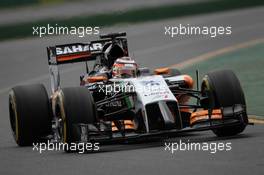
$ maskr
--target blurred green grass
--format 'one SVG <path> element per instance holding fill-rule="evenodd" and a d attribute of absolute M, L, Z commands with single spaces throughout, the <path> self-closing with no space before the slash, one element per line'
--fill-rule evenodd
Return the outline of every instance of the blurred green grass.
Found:
<path fill-rule="evenodd" d="M 66 1 L 64 0 L 1 0 L 0 3 L 0 8 L 6 8 L 21 7 L 29 5 L 38 5 L 45 4 L 56 3 Z"/>
<path fill-rule="evenodd" d="M 102 14 L 87 16 L 81 16 L 68 19 L 49 19 L 33 22 L 12 25 L 2 26 L 0 28 L 0 40 L 5 40 L 15 38 L 19 38 L 28 37 L 32 36 L 32 27 L 39 26 L 47 26 L 47 24 L 62 26 L 97 26 L 101 27 L 124 23 L 136 23 L 149 21 L 153 21 L 172 18 L 190 15 L 194 15 L 236 9 L 264 5 L 264 0 L 252 0 L 248 1 L 234 0 L 217 0 L 215 1 L 198 2 L 186 4 L 167 5 L 156 7 L 151 7 L 139 9 L 130 10 L 122 12 L 114 12 Z"/>
<path fill-rule="evenodd" d="M 254 46 L 243 49 L 238 50 L 230 53 L 215 57 L 209 60 L 195 64 L 195 65 L 188 67 L 182 70 L 182 72 L 190 75 L 195 78 L 195 71 L 199 69 L 199 76 L 200 74 L 199 80 L 201 80 L 204 75 L 208 72 L 219 69 L 230 69 L 234 71 L 240 80 L 243 89 L 245 93 L 248 109 L 248 113 L 255 115 L 264 116 L 264 57 L 264 43 L 258 44 Z"/>

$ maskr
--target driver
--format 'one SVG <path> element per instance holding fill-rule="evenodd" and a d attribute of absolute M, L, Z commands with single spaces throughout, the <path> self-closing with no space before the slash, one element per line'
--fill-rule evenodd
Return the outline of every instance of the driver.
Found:
<path fill-rule="evenodd" d="M 137 76 L 138 69 L 138 65 L 136 64 L 135 60 L 133 60 L 129 57 L 120 57 L 122 58 L 118 58 L 114 63 L 112 67 L 112 78 L 132 78 Z"/>

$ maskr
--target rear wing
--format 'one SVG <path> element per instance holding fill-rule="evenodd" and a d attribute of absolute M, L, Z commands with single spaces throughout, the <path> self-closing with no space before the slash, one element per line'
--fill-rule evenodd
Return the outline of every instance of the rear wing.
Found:
<path fill-rule="evenodd" d="M 70 63 L 83 62 L 95 60 L 99 55 L 103 54 L 102 50 L 105 44 L 112 41 L 111 39 L 101 39 L 103 40 L 99 40 L 93 41 L 89 43 L 75 43 L 62 45 L 58 45 L 51 47 L 47 47 L 48 60 L 48 64 L 51 65 L 57 65 Z M 118 42 L 122 45 L 125 50 L 127 51 L 127 39 L 125 38 L 116 38 Z"/>
<path fill-rule="evenodd" d="M 126 52 L 127 53 L 128 53 L 127 44 L 127 39 L 123 37 L 117 37 L 113 39 L 114 38 L 107 38 L 108 36 L 106 37 L 103 36 L 101 40 L 92 41 L 89 43 L 76 43 L 47 47 L 48 61 L 50 73 L 51 81 L 51 87 L 53 94 L 56 90 L 60 89 L 60 76 L 59 72 L 58 65 L 66 64 L 70 63 L 85 62 L 94 60 L 103 56 L 103 49 L 106 44 L 116 42 L 122 46 Z"/>
<path fill-rule="evenodd" d="M 87 44 L 81 43 L 76 43 L 64 45 L 58 45 L 54 47 L 49 47 L 47 48 L 48 60 L 48 64 L 51 65 L 57 65 L 69 63 L 73 63 L 87 61 L 95 60 L 99 53 L 100 54 L 101 52 L 103 47 L 102 43 L 98 43 L 100 42 L 92 44 L 91 43 Z"/>

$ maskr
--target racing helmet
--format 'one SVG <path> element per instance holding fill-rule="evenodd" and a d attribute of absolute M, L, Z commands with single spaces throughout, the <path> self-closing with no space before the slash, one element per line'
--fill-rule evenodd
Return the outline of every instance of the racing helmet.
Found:
<path fill-rule="evenodd" d="M 129 57 L 120 57 L 122 58 L 118 58 L 114 63 L 112 69 L 112 74 L 113 78 L 130 78 L 135 77 L 137 76 L 138 66 L 135 61 L 136 60 L 133 60 Z"/>

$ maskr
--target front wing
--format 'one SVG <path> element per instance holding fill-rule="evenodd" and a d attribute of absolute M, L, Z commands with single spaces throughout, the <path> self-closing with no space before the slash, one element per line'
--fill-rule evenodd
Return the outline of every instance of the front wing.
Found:
<path fill-rule="evenodd" d="M 111 131 L 105 132 L 96 132 L 96 134 L 93 130 L 89 129 L 91 128 L 89 124 L 77 124 L 73 127 L 76 127 L 76 131 L 80 137 L 79 136 L 79 141 L 80 143 L 85 142 L 98 142 L 102 144 L 123 143 L 131 142 L 136 141 L 145 141 L 150 139 L 169 138 L 174 137 L 181 133 L 195 132 L 200 131 L 213 130 L 221 127 L 234 126 L 244 124 L 245 126 L 249 123 L 243 120 L 243 115 L 240 114 L 244 111 L 234 111 L 233 116 L 234 117 L 229 117 L 225 119 L 218 120 L 218 122 L 216 123 L 212 121 L 211 123 L 210 119 L 205 123 L 201 124 L 194 127 L 188 127 L 181 129 L 159 130 L 151 131 L 147 133 L 128 132 L 124 134 L 117 132 L 112 133 Z"/>

